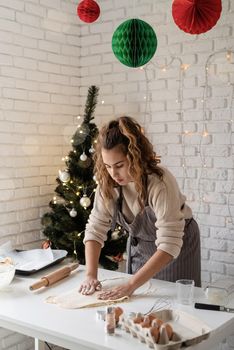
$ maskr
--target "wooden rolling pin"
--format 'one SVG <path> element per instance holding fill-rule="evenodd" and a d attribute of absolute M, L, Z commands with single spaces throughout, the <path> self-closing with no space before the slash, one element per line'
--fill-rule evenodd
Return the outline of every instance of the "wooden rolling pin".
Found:
<path fill-rule="evenodd" d="M 35 290 L 45 286 L 46 287 L 47 287 L 55 283 L 56 282 L 61 280 L 68 276 L 71 272 L 72 271 L 76 269 L 79 265 L 79 263 L 72 263 L 55 271 L 43 277 L 37 282 L 33 284 L 28 288 L 31 290 Z"/>

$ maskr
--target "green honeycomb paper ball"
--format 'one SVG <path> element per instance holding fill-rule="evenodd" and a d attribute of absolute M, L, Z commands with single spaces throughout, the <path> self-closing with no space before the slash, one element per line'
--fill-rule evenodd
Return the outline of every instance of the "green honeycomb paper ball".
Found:
<path fill-rule="evenodd" d="M 137 67 L 142 66 L 148 62 L 152 58 L 156 51 L 157 45 L 157 38 L 155 33 L 152 27 L 147 23 L 139 19 L 131 19 L 124 22 L 118 26 L 113 35 L 112 40 L 112 49 L 115 55 L 120 62 L 125 65 L 131 67 Z"/>

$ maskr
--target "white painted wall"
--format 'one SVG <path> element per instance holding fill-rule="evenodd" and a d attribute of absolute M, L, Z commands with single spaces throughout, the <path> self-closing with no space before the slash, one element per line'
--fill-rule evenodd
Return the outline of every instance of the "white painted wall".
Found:
<path fill-rule="evenodd" d="M 187 197 L 201 228 L 202 244 L 202 277 L 204 285 L 222 276 L 234 278 L 234 205 L 233 122 L 233 111 L 234 57 L 227 61 L 226 50 L 234 50 L 233 28 L 234 18 L 234 1 L 223 0 L 223 9 L 221 17 L 216 26 L 208 32 L 199 36 L 186 34 L 177 27 L 171 16 L 171 0 L 98 0 L 102 14 L 95 23 L 87 25 L 76 17 L 77 2 L 70 0 L 0 0 L 0 155 L 0 243 L 10 239 L 15 246 L 25 248 L 40 244 L 40 217 L 46 211 L 56 185 L 55 179 L 59 168 L 63 168 L 62 156 L 66 155 L 70 148 L 69 140 L 76 127 L 76 114 L 82 113 L 88 86 L 95 84 L 100 87 L 99 104 L 97 108 L 95 122 L 99 125 L 113 117 L 123 114 L 131 115 L 144 125 L 157 151 L 162 157 L 162 161 L 176 176 L 180 185 Z M 150 64 L 144 69 L 133 69 L 123 66 L 112 53 L 111 40 L 114 31 L 119 24 L 132 17 L 139 17 L 153 26 L 158 38 L 158 49 Z M 0 349 L 28 349 L 32 347 L 32 341 L 0 329 Z M 190 65 L 181 77 L 180 62 Z M 233 338 L 229 337 L 226 347 L 233 347 Z M 208 84 L 206 84 L 206 63 L 208 63 Z M 208 89 L 204 101 L 204 85 Z M 207 130 L 209 134 L 203 138 L 202 133 Z"/>

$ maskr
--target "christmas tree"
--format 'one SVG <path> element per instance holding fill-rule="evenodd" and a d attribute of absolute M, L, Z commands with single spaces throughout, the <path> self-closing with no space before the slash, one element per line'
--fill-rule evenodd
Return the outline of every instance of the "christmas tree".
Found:
<path fill-rule="evenodd" d="M 59 175 L 56 180 L 58 185 L 55 190 L 57 195 L 50 201 L 49 205 L 51 209 L 50 212 L 44 214 L 42 218 L 43 232 L 48 239 L 45 243 L 44 248 L 49 243 L 53 249 L 64 249 L 68 251 L 68 255 L 77 259 L 81 264 L 85 264 L 84 246 L 83 242 L 85 227 L 90 213 L 93 206 L 94 195 L 97 184 L 93 172 L 94 165 L 92 156 L 95 151 L 94 145 L 98 134 L 98 128 L 92 121 L 94 118 L 94 112 L 97 104 L 98 90 L 97 86 L 90 86 L 88 91 L 83 120 L 72 137 L 71 142 L 73 148 L 65 159 L 66 168 L 63 170 L 59 170 Z M 107 239 L 101 253 L 99 262 L 105 268 L 113 270 L 117 269 L 123 253 L 125 253 L 127 236 L 126 232 L 118 226 L 114 232 L 108 231 L 107 235 Z"/>

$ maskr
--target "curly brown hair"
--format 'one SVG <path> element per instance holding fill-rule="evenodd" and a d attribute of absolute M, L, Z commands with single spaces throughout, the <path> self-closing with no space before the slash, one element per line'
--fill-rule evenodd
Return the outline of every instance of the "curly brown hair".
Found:
<path fill-rule="evenodd" d="M 146 184 L 148 174 L 156 173 L 161 180 L 163 176 L 163 170 L 158 165 L 160 162 L 160 157 L 158 157 L 153 149 L 153 146 L 143 132 L 142 127 L 132 118 L 127 116 L 123 116 L 115 120 L 110 121 L 109 123 L 102 127 L 99 133 L 95 147 L 96 151 L 94 155 L 95 167 L 94 166 L 95 175 L 100 187 L 101 192 L 105 200 L 109 200 L 113 198 L 113 190 L 117 185 L 116 183 L 109 174 L 103 162 L 101 149 L 109 150 L 117 146 L 118 146 L 127 158 L 129 162 L 129 173 L 135 184 L 136 191 L 138 192 L 138 199 L 141 210 L 143 210 L 147 197 L 147 191 Z"/>

